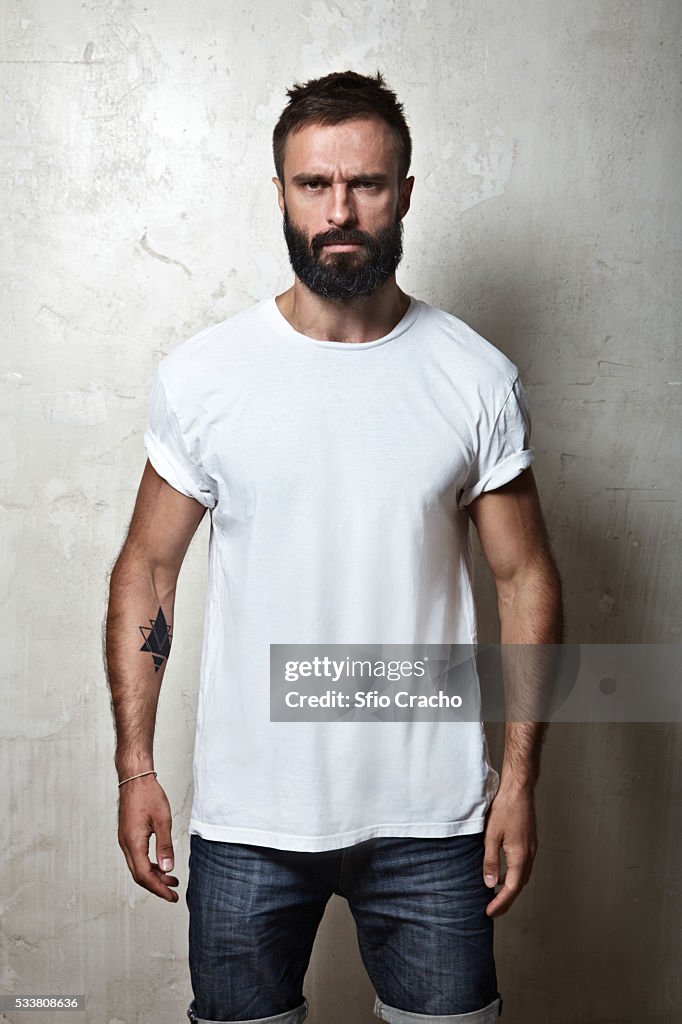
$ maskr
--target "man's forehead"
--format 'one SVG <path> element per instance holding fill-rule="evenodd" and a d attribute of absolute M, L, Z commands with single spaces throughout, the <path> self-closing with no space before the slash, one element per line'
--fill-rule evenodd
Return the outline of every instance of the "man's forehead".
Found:
<path fill-rule="evenodd" d="M 355 118 L 333 125 L 308 124 L 291 133 L 287 140 L 286 157 L 295 164 L 304 163 L 306 167 L 291 167 L 292 171 L 307 170 L 310 162 L 321 165 L 315 169 L 329 171 L 341 161 L 347 173 L 379 172 L 385 169 L 386 158 L 393 159 L 397 153 L 391 131 L 383 121 L 375 118 Z"/>

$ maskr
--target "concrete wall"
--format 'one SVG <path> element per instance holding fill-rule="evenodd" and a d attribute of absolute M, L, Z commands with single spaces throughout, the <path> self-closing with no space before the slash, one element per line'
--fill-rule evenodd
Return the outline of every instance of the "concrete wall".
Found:
<path fill-rule="evenodd" d="M 117 845 L 113 738 L 99 645 L 108 571 L 123 537 L 144 460 L 142 439 L 151 374 L 160 357 L 191 334 L 287 287 L 291 281 L 271 177 L 270 135 L 291 83 L 334 70 L 382 71 L 404 102 L 413 132 L 415 185 L 398 279 L 403 288 L 466 319 L 519 364 L 529 397 L 537 452 L 536 474 L 565 586 L 570 641 L 680 643 L 679 526 L 680 369 L 678 359 L 680 217 L 679 44 L 682 10 L 676 0 L 568 0 L 337 2 L 320 0 L 239 4 L 205 0 L 5 0 L 0 10 L 2 248 L 2 615 L 1 816 L 3 827 L 0 992 L 87 992 L 86 1021 L 116 1024 L 182 1020 L 189 996 L 185 906 L 164 904 L 133 884 Z M 550 732 L 538 794 L 540 849 L 530 885 L 495 930 L 505 1024 L 668 1024 L 680 1016 L 680 725 L 556 725 Z M 190 547 L 177 601 L 176 640 L 162 695 L 155 762 L 173 805 L 179 874 L 185 884 L 192 748 L 208 522 Z M 348 906 L 334 897 L 321 927 L 306 985 L 313 1024 L 369 1023 L 373 993 L 359 960 Z M 482 563 L 478 593 L 484 636 L 494 637 L 493 590 Z M 500 734 L 491 729 L 491 751 L 500 758 Z"/>

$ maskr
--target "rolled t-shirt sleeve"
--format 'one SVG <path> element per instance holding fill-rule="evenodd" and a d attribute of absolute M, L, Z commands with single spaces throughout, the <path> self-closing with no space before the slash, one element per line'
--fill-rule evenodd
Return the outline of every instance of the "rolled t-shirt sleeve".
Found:
<path fill-rule="evenodd" d="M 193 498 L 208 508 L 214 508 L 217 502 L 217 491 L 214 483 L 202 469 L 196 457 L 192 457 L 189 444 L 180 426 L 177 415 L 169 399 L 160 371 L 157 367 L 150 394 L 148 409 L 148 424 L 143 440 L 148 458 L 156 472 L 178 491 Z"/>
<path fill-rule="evenodd" d="M 479 445 L 468 476 L 459 498 L 459 509 L 464 508 L 481 493 L 500 487 L 515 478 L 535 460 L 535 449 L 530 445 L 531 419 L 527 398 L 520 379 L 517 375 L 495 420 L 491 431 L 479 437 Z"/>

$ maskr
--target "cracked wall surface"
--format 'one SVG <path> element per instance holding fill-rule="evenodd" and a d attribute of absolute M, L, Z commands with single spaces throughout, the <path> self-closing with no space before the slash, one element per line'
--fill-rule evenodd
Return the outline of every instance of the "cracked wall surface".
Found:
<path fill-rule="evenodd" d="M 314 0 L 244 4 L 211 0 L 6 0 L 0 11 L 0 174 L 3 451 L 0 462 L 2 683 L 0 809 L 5 826 L 0 877 L 0 993 L 86 993 L 85 1021 L 119 1024 L 182 1020 L 189 997 L 185 903 L 171 907 L 134 885 L 117 845 L 113 733 L 100 651 L 108 574 L 123 539 L 145 458 L 142 442 L 149 388 L 158 359 L 192 334 L 290 286 L 290 277 L 272 177 L 271 134 L 290 85 L 333 70 L 382 71 L 405 105 L 413 137 L 415 182 L 398 279 L 404 290 L 460 316 L 517 362 L 529 397 L 536 451 L 535 475 L 564 584 L 569 640 L 578 643 L 680 643 L 680 103 L 679 46 L 682 10 L 676 0 L 631 0 L 392 2 Z M 540 849 L 529 886 L 496 928 L 496 949 L 505 1023 L 666 1024 L 680 1016 L 680 725 L 649 725 L 563 725 L 550 728 L 537 797 Z M 157 727 L 156 766 L 173 807 L 177 873 L 186 884 L 192 756 L 208 532 L 205 520 L 190 547 L 177 596 L 173 654 L 165 678 Z M 311 1024 L 369 1024 L 373 999 L 346 904 L 334 896 L 322 923 L 306 982 Z M 482 638 L 496 639 L 494 588 L 475 541 Z M 491 754 L 500 761 L 502 736 L 491 729 Z"/>

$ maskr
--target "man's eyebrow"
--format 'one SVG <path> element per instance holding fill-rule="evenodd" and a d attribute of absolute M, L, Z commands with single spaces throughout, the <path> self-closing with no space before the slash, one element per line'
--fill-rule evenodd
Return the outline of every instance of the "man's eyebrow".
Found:
<path fill-rule="evenodd" d="M 349 180 L 356 181 L 384 182 L 388 180 L 388 174 L 377 172 L 375 173 L 361 173 L 353 175 Z M 291 180 L 295 184 L 303 183 L 312 180 L 326 180 L 326 174 L 311 173 L 301 173 L 293 176 Z"/>

